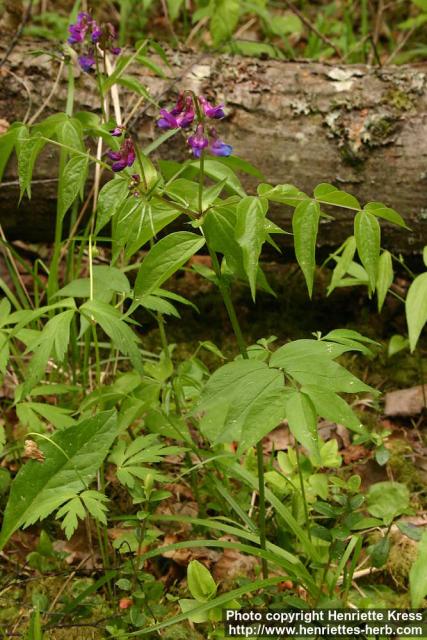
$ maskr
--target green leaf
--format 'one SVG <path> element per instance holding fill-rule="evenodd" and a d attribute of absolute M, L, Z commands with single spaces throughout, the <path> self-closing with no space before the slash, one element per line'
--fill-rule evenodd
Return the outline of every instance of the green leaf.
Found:
<path fill-rule="evenodd" d="M 315 408 L 308 395 L 302 392 L 292 389 L 289 394 L 286 400 L 286 415 L 290 430 L 297 440 L 300 443 L 306 448 L 310 455 L 320 462 L 319 445 L 317 430 L 317 418 Z"/>
<path fill-rule="evenodd" d="M 166 456 L 179 454 L 185 451 L 181 448 L 176 446 L 166 446 L 159 442 L 156 434 L 151 434 L 144 436 L 139 436 L 128 445 L 122 439 L 117 443 L 108 460 L 117 466 L 117 478 L 123 485 L 131 488 L 135 487 L 136 479 L 144 480 L 150 472 L 155 480 L 168 480 L 167 476 L 154 469 L 151 465 L 161 462 Z"/>
<path fill-rule="evenodd" d="M 143 245 L 156 236 L 156 234 L 180 216 L 181 212 L 174 207 L 160 203 L 151 200 L 150 202 L 142 202 L 140 206 L 126 222 L 121 214 L 118 217 L 116 233 L 118 233 L 120 225 L 127 226 L 125 254 L 127 260 L 138 251 Z"/>
<path fill-rule="evenodd" d="M 205 243 L 205 239 L 198 235 L 185 231 L 170 234 L 154 245 L 150 250 L 144 259 L 138 272 L 135 285 L 135 298 L 151 293 L 158 288 L 197 252 Z"/>
<path fill-rule="evenodd" d="M 237 207 L 236 224 L 235 229 L 236 239 L 242 250 L 243 261 L 243 265 L 249 281 L 252 297 L 255 302 L 256 295 L 256 287 L 258 268 L 258 263 L 262 247 L 266 237 L 265 228 L 265 213 L 259 198 L 252 196 L 247 196 L 240 201 Z"/>
<path fill-rule="evenodd" d="M 273 187 L 268 184 L 263 183 L 257 186 L 258 195 L 274 202 L 277 202 L 282 204 L 286 204 L 293 207 L 297 207 L 301 202 L 305 202 L 308 198 L 306 194 L 293 185 L 289 184 L 284 184 Z"/>
<path fill-rule="evenodd" d="M 299 204 L 296 208 L 292 219 L 292 223 L 294 238 L 295 253 L 297 261 L 304 275 L 310 297 L 311 298 L 314 278 L 316 243 L 320 213 L 319 203 L 308 199 Z"/>
<path fill-rule="evenodd" d="M 327 294 L 329 295 L 340 283 L 343 277 L 347 274 L 354 257 L 356 249 L 356 241 L 354 236 L 350 236 L 344 243 L 341 248 L 342 252 L 340 256 L 334 255 L 336 261 L 336 265 L 333 271 L 331 281 L 328 287 Z"/>
<path fill-rule="evenodd" d="M 96 300 L 92 300 L 85 303 L 80 307 L 80 311 L 88 321 L 95 320 L 101 327 L 111 340 L 115 347 L 123 354 L 129 357 L 136 370 L 142 375 L 144 372 L 142 358 L 137 344 L 139 340 L 137 336 L 121 317 L 121 313 L 115 308 L 105 303 Z"/>
<path fill-rule="evenodd" d="M 409 579 L 411 601 L 411 605 L 414 609 L 420 607 L 423 603 L 424 598 L 427 596 L 427 531 L 424 532 L 418 546 L 418 555 L 410 570 Z"/>
<path fill-rule="evenodd" d="M 393 282 L 394 274 L 391 254 L 387 251 L 383 251 L 379 259 L 378 266 L 378 273 L 376 286 L 378 302 L 378 312 L 381 312 L 387 293 Z"/>
<path fill-rule="evenodd" d="M 397 334 L 395 334 L 390 338 L 388 346 L 387 353 L 388 357 L 391 357 L 404 349 L 409 348 L 409 341 L 407 337 Z"/>
<path fill-rule="evenodd" d="M 18 174 L 20 186 L 20 200 L 26 192 L 28 196 L 31 199 L 31 183 L 33 171 L 36 159 L 46 143 L 39 134 L 32 137 L 23 138 L 20 136 L 25 135 L 25 131 L 22 129 L 19 133 L 20 137 L 18 137 L 17 144 L 18 166 Z M 28 137 L 31 134 L 27 133 Z"/>
<path fill-rule="evenodd" d="M 411 352 L 414 351 L 422 331 L 427 321 L 427 272 L 417 276 L 412 283 L 407 294 L 405 306 L 406 316 L 408 327 L 410 347 Z"/>
<path fill-rule="evenodd" d="M 280 371 L 269 369 L 265 363 L 254 360 L 237 360 L 221 367 L 211 376 L 202 392 L 199 402 L 194 411 L 196 415 L 201 414 L 200 431 L 214 443 L 237 441 L 242 449 L 253 445 L 278 424 L 284 417 L 283 389 L 284 381 Z"/>
<path fill-rule="evenodd" d="M 23 131 L 25 136 L 28 135 L 28 131 L 26 127 L 21 123 L 15 123 L 9 128 L 7 132 L 0 136 L 0 181 L 2 180 L 5 169 L 10 156 L 13 150 L 18 139 L 19 135 Z"/>
<path fill-rule="evenodd" d="M 124 273 L 117 268 L 105 265 L 97 265 L 93 267 L 93 297 L 104 302 L 108 302 L 113 292 L 122 293 L 130 293 L 130 285 L 128 279 Z M 55 296 L 73 297 L 80 298 L 89 298 L 91 293 L 90 278 L 79 278 L 70 282 L 57 292 Z"/>
<path fill-rule="evenodd" d="M 63 312 L 55 316 L 48 321 L 40 335 L 32 345 L 31 343 L 31 349 L 34 353 L 27 370 L 27 376 L 24 383 L 22 394 L 27 395 L 36 384 L 40 381 L 43 376 L 50 356 L 53 354 L 58 362 L 62 362 L 68 347 L 71 321 L 74 315 L 74 310 L 72 309 Z"/>
<path fill-rule="evenodd" d="M 322 355 L 314 355 L 302 357 L 292 357 L 286 358 L 281 355 L 280 360 L 276 357 L 276 352 L 272 357 L 270 362 L 271 366 L 280 366 L 290 376 L 296 380 L 299 384 L 312 386 L 331 391 L 348 393 L 367 392 L 373 392 L 374 390 L 357 378 L 343 367 L 332 360 Z"/>
<path fill-rule="evenodd" d="M 205 159 L 204 166 L 205 174 L 214 180 L 221 181 L 225 180 L 225 187 L 230 191 L 244 198 L 246 194 L 238 178 L 232 169 L 232 168 L 217 160 Z M 190 166 L 195 167 L 198 171 L 200 168 L 200 162 L 192 162 Z M 227 4 L 228 0 L 226 0 Z"/>
<path fill-rule="evenodd" d="M 391 222 L 396 225 L 409 229 L 401 215 L 393 209 L 385 206 L 385 205 L 379 202 L 371 202 L 365 205 L 364 210 L 369 212 L 375 215 Z"/>
<path fill-rule="evenodd" d="M 167 0 L 167 4 L 169 16 L 171 21 L 174 22 L 178 17 L 184 0 Z"/>
<path fill-rule="evenodd" d="M 354 228 L 357 248 L 360 259 L 368 275 L 371 292 L 375 290 L 378 273 L 378 266 L 380 254 L 380 243 L 381 233 L 380 226 L 376 217 L 371 213 L 363 211 L 356 214 L 354 222 Z"/>
<path fill-rule="evenodd" d="M 116 213 L 123 204 L 129 194 L 128 181 L 120 177 L 116 177 L 103 186 L 99 193 L 97 204 L 97 220 L 96 224 L 95 235 L 103 228 Z"/>
<path fill-rule="evenodd" d="M 197 560 L 192 560 L 189 564 L 187 570 L 187 581 L 189 590 L 192 596 L 199 602 L 207 602 L 216 596 L 217 587 L 215 582 L 208 569 Z"/>
<path fill-rule="evenodd" d="M 237 0 L 214 0 L 213 5 L 213 12 L 210 24 L 210 29 L 214 46 L 217 46 L 223 42 L 230 39 L 239 21 L 240 9 L 240 2 Z"/>
<path fill-rule="evenodd" d="M 382 519 L 385 525 L 390 525 L 395 518 L 403 513 L 408 509 L 410 496 L 408 488 L 399 482 L 385 481 L 371 485 L 368 492 L 367 501 L 367 507 L 370 515 Z"/>
<path fill-rule="evenodd" d="M 364 428 L 360 421 L 345 400 L 333 392 L 325 389 L 319 388 L 315 386 L 305 385 L 301 390 L 308 395 L 312 401 L 318 415 L 323 418 L 344 426 L 357 433 L 364 433 Z"/>
<path fill-rule="evenodd" d="M 315 198 L 320 202 L 333 205 L 356 210 L 360 210 L 361 208 L 360 204 L 355 197 L 343 191 L 338 189 L 332 185 L 327 183 L 321 183 L 315 188 L 314 193 Z"/>
<path fill-rule="evenodd" d="M 59 180 L 58 191 L 58 214 L 61 221 L 65 214 L 84 187 L 87 176 L 88 156 L 78 156 L 70 157 Z"/>
<path fill-rule="evenodd" d="M 0 549 L 4 547 L 13 533 L 21 526 L 25 527 L 48 515 L 62 504 L 70 495 L 84 489 L 93 479 L 117 434 L 116 413 L 108 411 L 82 421 L 75 425 L 52 434 L 48 440 L 40 438 L 37 443 L 45 459 L 44 463 L 32 459 L 20 469 L 13 482 L 8 502 L 5 510 L 2 529 L 0 535 Z"/>

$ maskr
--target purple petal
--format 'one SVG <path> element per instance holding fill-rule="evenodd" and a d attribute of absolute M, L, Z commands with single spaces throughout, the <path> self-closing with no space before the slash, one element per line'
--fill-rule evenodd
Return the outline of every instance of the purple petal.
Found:
<path fill-rule="evenodd" d="M 231 155 L 233 149 L 231 145 L 227 144 L 220 140 L 215 140 L 210 147 L 210 151 L 213 155 L 227 157 Z"/>
<path fill-rule="evenodd" d="M 115 161 L 120 160 L 122 156 L 120 152 L 118 151 L 108 151 L 107 154 L 110 159 Z"/>
<path fill-rule="evenodd" d="M 122 170 L 127 167 L 126 160 L 122 159 L 122 160 L 116 162 L 112 164 L 112 167 L 111 167 L 114 172 L 117 172 Z"/>

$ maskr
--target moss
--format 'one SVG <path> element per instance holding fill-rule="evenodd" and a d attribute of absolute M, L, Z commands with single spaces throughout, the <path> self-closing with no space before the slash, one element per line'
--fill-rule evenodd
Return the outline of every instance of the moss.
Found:
<path fill-rule="evenodd" d="M 399 532 L 391 534 L 391 549 L 387 564 L 387 568 L 397 588 L 403 591 L 408 587 L 409 574 L 411 567 L 416 559 L 418 552 L 418 548 L 417 543 Z"/>
<path fill-rule="evenodd" d="M 403 91 L 399 89 L 389 89 L 385 94 L 382 101 L 383 103 L 393 107 L 394 108 L 399 111 L 406 111 L 410 110 L 413 106 L 413 102 L 409 95 Z"/>
<path fill-rule="evenodd" d="M 425 488 L 425 481 L 421 476 L 419 469 L 414 464 L 411 455 L 413 452 L 410 442 L 403 439 L 391 438 L 388 442 L 387 446 L 390 454 L 388 465 L 394 479 L 406 485 L 413 496 L 419 492 L 422 492 Z M 424 506 L 419 503 L 413 506 L 422 508 Z"/>

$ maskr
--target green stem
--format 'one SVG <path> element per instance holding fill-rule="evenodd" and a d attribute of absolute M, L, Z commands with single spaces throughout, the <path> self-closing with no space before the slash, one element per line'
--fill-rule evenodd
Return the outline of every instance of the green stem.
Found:
<path fill-rule="evenodd" d="M 209 253 L 211 257 L 214 270 L 217 276 L 219 289 L 231 323 L 241 355 L 245 359 L 249 358 L 245 342 L 230 293 L 229 289 L 222 279 L 219 262 L 216 253 L 207 244 Z M 260 546 L 262 550 L 266 551 L 266 511 L 265 490 L 264 465 L 262 443 L 258 442 L 256 446 L 257 457 L 258 477 L 259 511 L 259 520 Z M 264 579 L 268 578 L 268 567 L 266 559 L 262 557 L 262 574 Z"/>
<path fill-rule="evenodd" d="M 295 448 L 297 464 L 298 474 L 300 483 L 300 487 L 303 501 L 305 518 L 306 520 L 307 533 L 310 540 L 311 541 L 310 521 L 309 517 L 308 508 L 305 490 L 304 485 L 302 472 L 301 468 L 300 457 L 298 449 L 298 445 L 299 444 L 295 443 Z"/>
<path fill-rule="evenodd" d="M 49 304 L 59 287 L 58 276 L 58 269 L 61 247 L 63 224 L 62 216 L 59 215 L 59 204 L 60 200 L 58 197 L 58 201 L 55 230 L 54 250 L 51 263 L 48 281 L 47 292 Z M 74 95 L 74 72 L 73 67 L 70 63 L 68 66 L 66 111 L 66 115 L 71 117 L 73 113 Z M 67 159 L 67 152 L 63 144 L 60 152 L 59 175 L 58 189 L 60 190 L 62 185 L 62 179 L 65 166 Z"/>

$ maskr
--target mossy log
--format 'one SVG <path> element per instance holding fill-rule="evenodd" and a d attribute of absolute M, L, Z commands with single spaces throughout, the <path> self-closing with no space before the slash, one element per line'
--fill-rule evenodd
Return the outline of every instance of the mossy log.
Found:
<path fill-rule="evenodd" d="M 191 51 L 178 51 L 170 54 L 171 68 L 164 67 L 167 78 L 159 78 L 144 67 L 133 65 L 125 72 L 141 81 L 161 104 L 171 104 L 179 90 L 188 88 L 226 103 L 227 118 L 219 125 L 221 137 L 233 145 L 235 154 L 247 159 L 259 168 L 269 183 L 293 183 L 309 194 L 318 183 L 329 182 L 357 196 L 362 202 L 381 201 L 400 212 L 412 229 L 412 233 L 389 225 L 384 233 L 383 244 L 403 253 L 417 252 L 427 241 L 427 64 L 381 68 L 324 64 L 304 61 L 294 62 L 245 58 L 237 56 L 204 54 Z M 18 207 L 19 192 L 14 161 L 10 162 L 0 189 L 0 221 L 8 237 L 29 240 L 47 240 L 52 238 L 57 184 L 57 153 L 51 149 L 44 152 L 35 169 L 31 201 L 24 199 Z M 19 42 L 1 69 L 0 100 L 0 118 L 8 123 L 33 115 L 47 99 L 56 81 L 59 63 L 48 55 L 30 55 L 33 50 L 48 49 L 47 43 L 29 40 Z M 335 222 L 326 221 L 320 226 L 319 245 L 336 247 L 352 230 L 353 213 L 338 209 Z M 94 79 L 76 69 L 75 110 L 98 110 L 99 106 Z M 154 108 L 142 105 L 132 122 L 132 133 L 145 145 L 156 137 Z M 64 108 L 66 95 L 65 70 L 43 111 L 41 118 Z M 161 147 L 162 157 L 184 158 L 188 152 L 181 136 Z M 273 219 L 284 228 L 290 229 L 290 210 L 277 205 L 272 212 Z M 134 99 L 125 88 L 119 87 L 123 111 L 128 114 Z M 242 177 L 248 191 L 253 190 L 255 182 L 253 177 Z M 7 45 L 0 45 L 0 58 Z M 283 236 L 282 243 L 289 243 L 289 236 Z"/>

